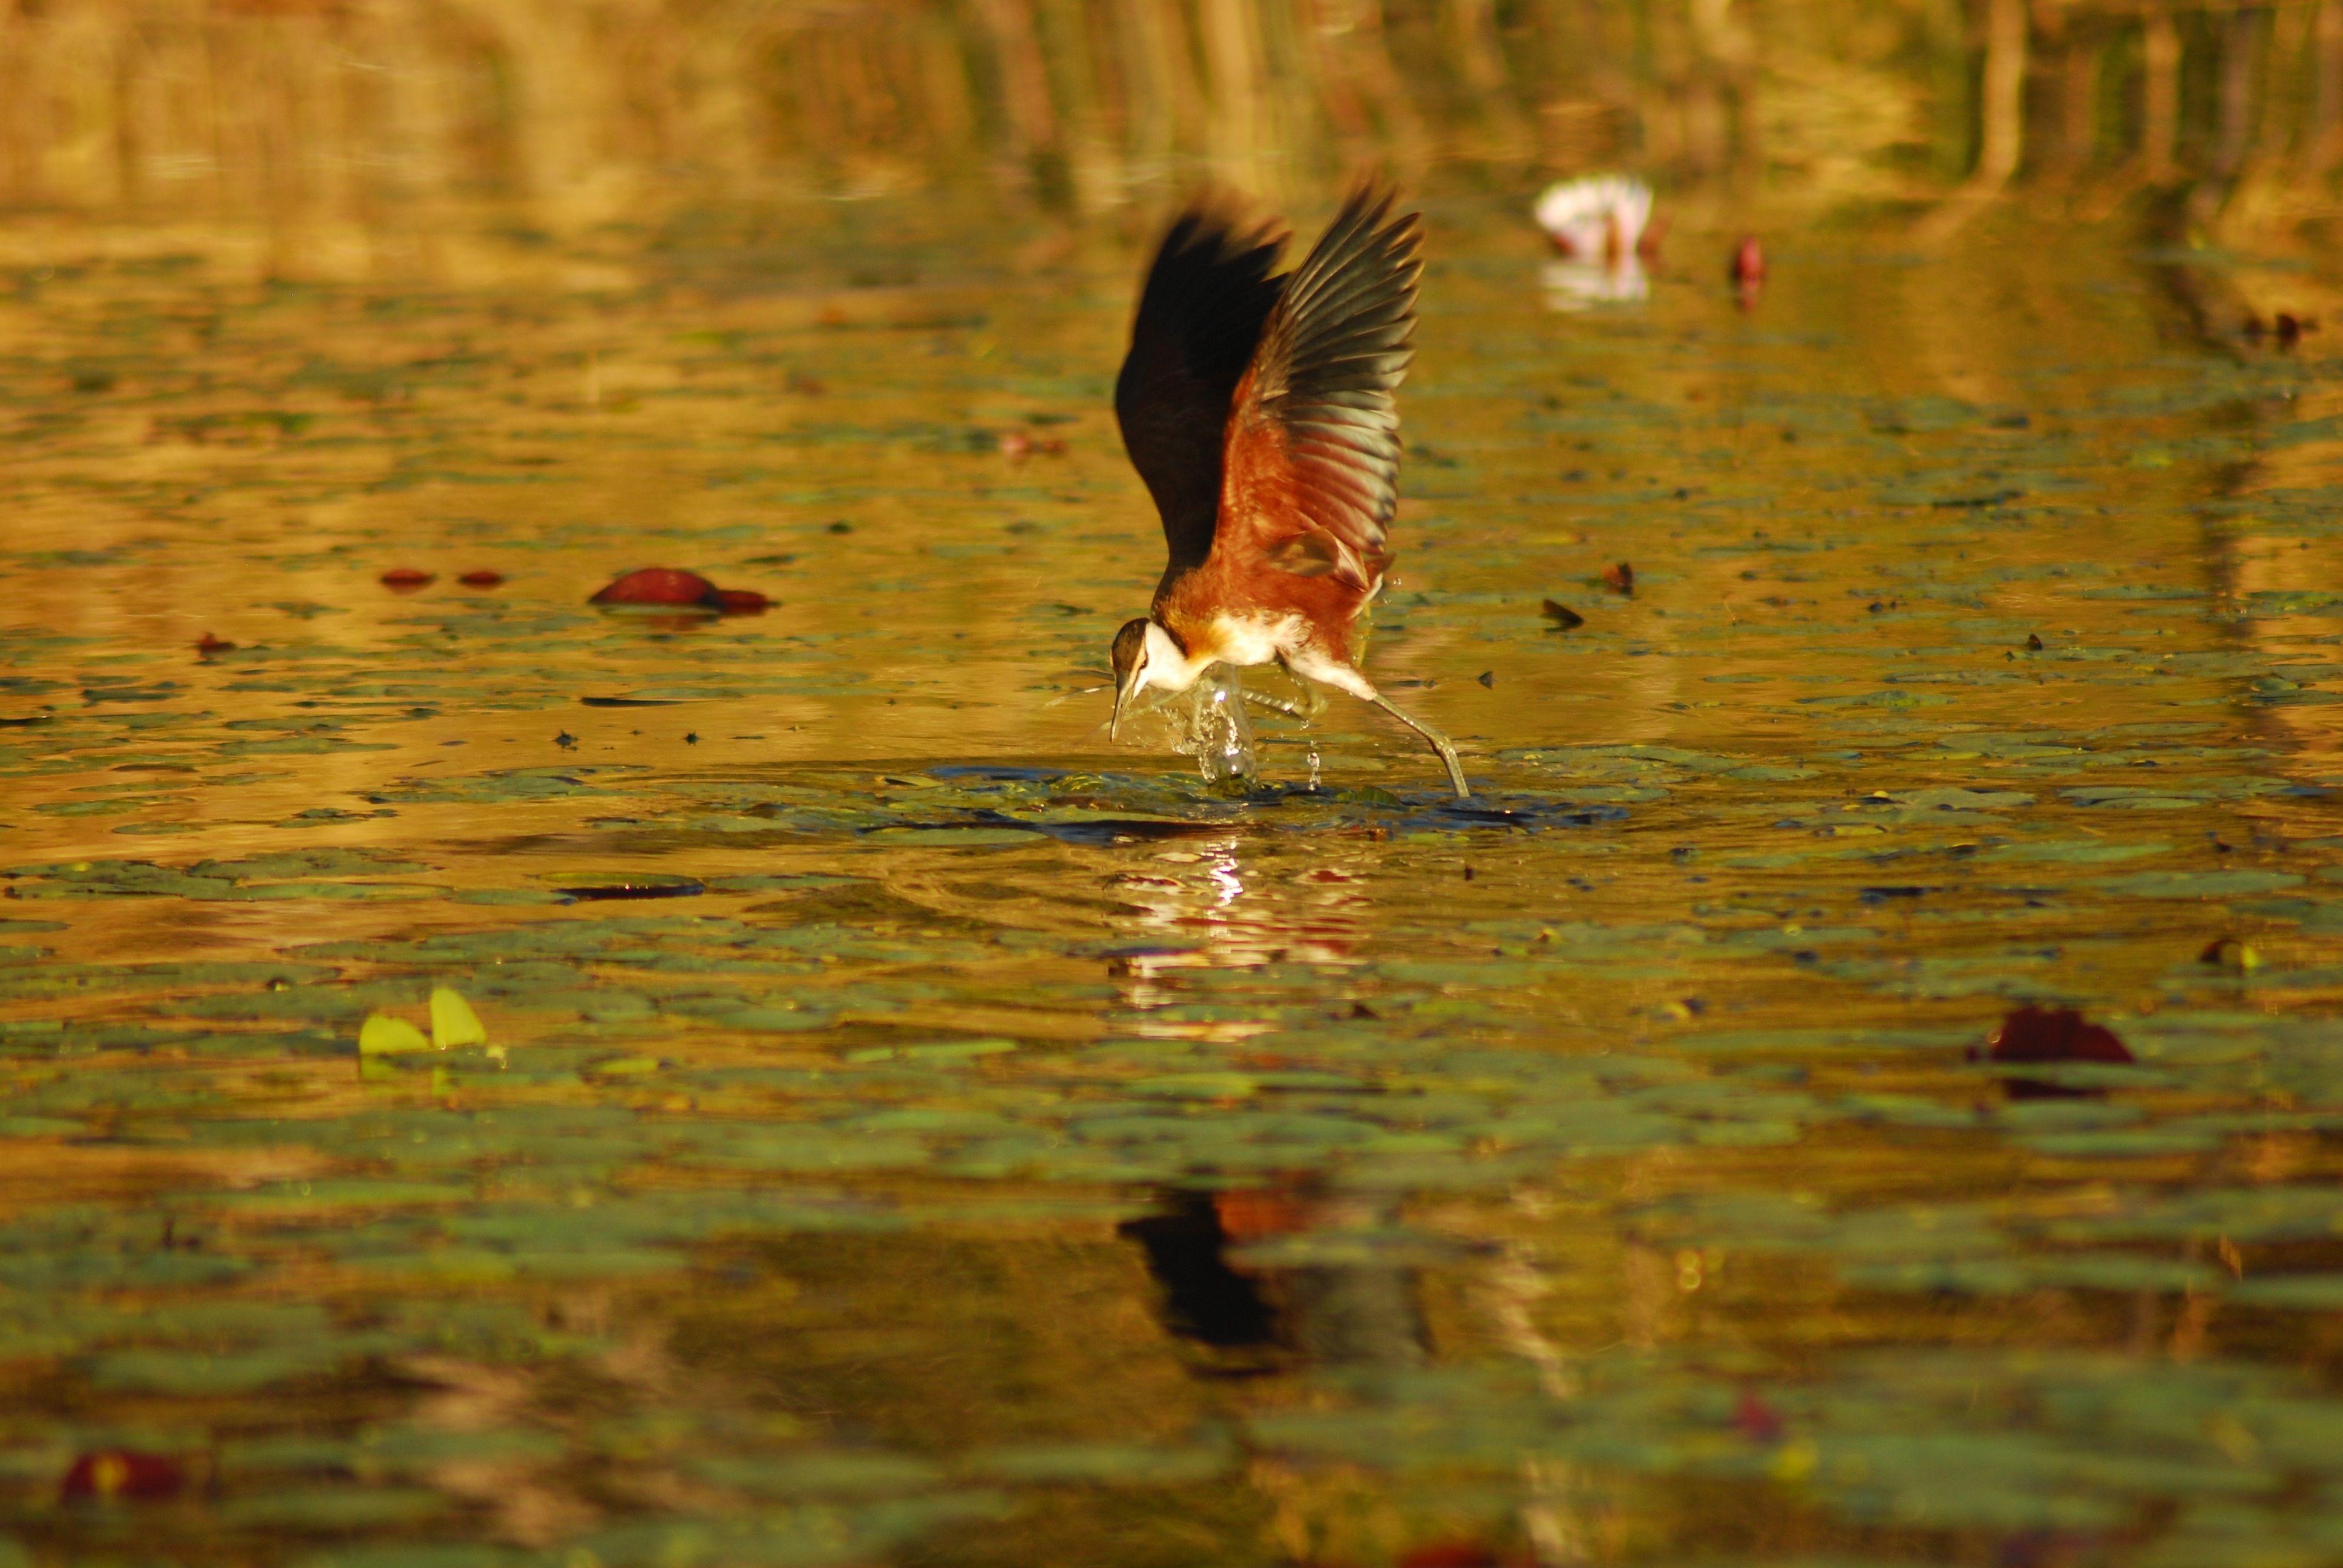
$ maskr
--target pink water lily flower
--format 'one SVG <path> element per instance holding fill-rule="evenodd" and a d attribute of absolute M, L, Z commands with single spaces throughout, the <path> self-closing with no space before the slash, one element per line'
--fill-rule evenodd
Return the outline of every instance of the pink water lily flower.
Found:
<path fill-rule="evenodd" d="M 1653 195 L 1646 184 L 1627 176 L 1607 175 L 1578 177 L 1551 185 L 1539 197 L 1533 211 L 1537 224 L 1548 233 L 1562 255 L 1579 261 L 1615 266 L 1637 256 L 1656 236 L 1651 226 Z"/>

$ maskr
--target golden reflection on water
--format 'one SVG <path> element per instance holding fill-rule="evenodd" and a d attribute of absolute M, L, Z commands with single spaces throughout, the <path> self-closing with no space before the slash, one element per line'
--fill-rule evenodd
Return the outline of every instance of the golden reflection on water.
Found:
<path fill-rule="evenodd" d="M 1818 1 L 1763 8 L 1715 0 L 1600 6 L 1550 0 L 1128 0 L 1096 8 L 1029 0 L 544 6 L 486 0 L 424 9 L 380 3 L 124 5 L 114 0 L 55 0 L 0 17 L 0 196 L 27 216 L 5 238 L 21 258 L 55 240 L 108 247 L 173 231 L 244 276 L 528 278 L 580 288 L 615 282 L 605 258 L 549 254 L 543 241 L 628 226 L 683 187 L 725 202 L 771 196 L 1006 198 L 1092 221 L 1147 206 L 1177 183 L 1205 173 L 1286 206 L 1308 199 L 1347 166 L 1380 160 L 1413 185 L 1444 168 L 1519 185 L 1534 174 L 1631 164 L 1670 181 L 1685 214 L 1711 222 L 1754 203 L 1809 216 L 1851 203 L 1949 201 L 1921 231 L 1942 239 L 2021 176 L 2049 203 L 2101 217 L 2146 186 L 2177 193 L 2198 226 L 2331 216 L 2331 177 L 2343 153 L 2343 23 L 2330 0 L 2226 5 Z M 96 221 L 79 241 L 56 223 Z"/>

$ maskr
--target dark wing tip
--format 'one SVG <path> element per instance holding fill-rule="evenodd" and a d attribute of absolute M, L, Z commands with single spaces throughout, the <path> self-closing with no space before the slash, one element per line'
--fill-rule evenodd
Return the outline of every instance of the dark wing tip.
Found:
<path fill-rule="evenodd" d="M 1167 333 L 1192 369 L 1202 359 L 1215 368 L 1229 354 L 1236 356 L 1236 375 L 1241 375 L 1280 286 L 1272 275 L 1288 234 L 1282 221 L 1251 216 L 1241 197 L 1219 187 L 1206 187 L 1192 196 L 1174 218 L 1159 245 L 1143 280 L 1133 324 L 1132 357 L 1125 361 L 1128 373 L 1150 334 Z"/>
<path fill-rule="evenodd" d="M 1206 189 L 1191 197 L 1170 226 L 1148 266 L 1132 327 L 1131 345 L 1117 378 L 1114 405 L 1127 449 L 1157 504 L 1174 568 L 1203 559 L 1213 537 L 1222 473 L 1222 439 L 1234 395 L 1285 282 L 1274 270 L 1286 236 L 1282 224 L 1249 217 L 1241 200 L 1223 191 Z"/>
<path fill-rule="evenodd" d="M 1158 253 L 1192 248 L 1202 243 L 1213 246 L 1218 256 L 1230 257 L 1265 249 L 1272 259 L 1291 234 L 1283 219 L 1261 214 L 1249 199 L 1225 186 L 1207 185 L 1195 188 L 1182 204 Z"/>

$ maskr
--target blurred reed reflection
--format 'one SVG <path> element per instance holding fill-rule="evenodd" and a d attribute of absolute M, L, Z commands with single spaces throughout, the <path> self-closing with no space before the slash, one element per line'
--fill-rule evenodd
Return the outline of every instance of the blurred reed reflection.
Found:
<path fill-rule="evenodd" d="M 1372 159 L 1416 185 L 1435 164 L 1500 186 L 1580 168 L 1630 165 L 1665 184 L 1797 205 L 1935 201 L 1952 192 L 1956 216 L 2015 178 L 2085 190 L 2098 203 L 2142 186 L 2187 183 L 2207 212 L 2246 191 L 2317 205 L 2343 151 L 2343 0 L 2166 5 L 2156 0 L 452 0 L 428 6 L 357 0 L 7 0 L 0 5 L 0 205 L 116 216 L 309 222 L 329 230 L 306 266 L 355 268 L 433 209 L 517 201 L 529 224 L 561 233 L 639 215 L 646 200 L 679 190 L 853 196 L 949 187 L 1095 216 L 1162 186 L 1210 174 L 1281 201 Z"/>

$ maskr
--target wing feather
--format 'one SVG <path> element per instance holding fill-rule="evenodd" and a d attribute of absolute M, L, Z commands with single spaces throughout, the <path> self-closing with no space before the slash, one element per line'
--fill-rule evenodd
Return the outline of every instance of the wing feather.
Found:
<path fill-rule="evenodd" d="M 1368 184 L 1354 190 L 1323 236 L 1289 279 L 1264 327 L 1228 423 L 1217 550 L 1239 550 L 1287 569 L 1329 560 L 1332 574 L 1360 589 L 1369 589 L 1388 563 L 1387 534 L 1396 506 L 1400 446 L 1395 393 L 1410 363 L 1421 258 L 1421 218 L 1413 212 L 1392 216 L 1394 195 Z M 1298 536 L 1319 536 L 1311 549 L 1294 549 Z"/>
<path fill-rule="evenodd" d="M 1212 549 L 1222 488 L 1224 437 L 1236 390 L 1286 281 L 1272 274 L 1284 236 L 1274 226 L 1245 225 L 1222 202 L 1209 198 L 1192 204 L 1172 226 L 1156 253 L 1142 290 L 1129 349 L 1116 384 L 1115 408 L 1127 451 L 1154 500 L 1164 528 L 1169 557 L 1166 579 L 1202 563 Z"/>

